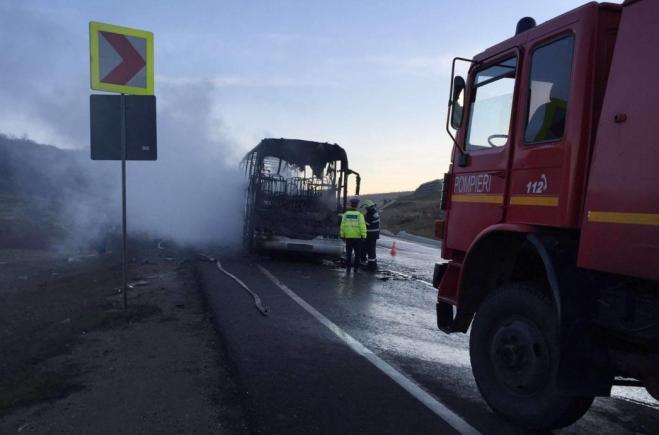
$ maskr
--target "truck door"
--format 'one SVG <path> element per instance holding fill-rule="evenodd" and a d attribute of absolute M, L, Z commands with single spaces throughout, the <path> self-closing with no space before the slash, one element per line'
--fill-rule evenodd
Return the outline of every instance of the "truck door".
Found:
<path fill-rule="evenodd" d="M 584 170 L 577 172 L 587 148 L 587 139 L 580 136 L 587 121 L 578 118 L 584 111 L 578 109 L 573 103 L 569 109 L 567 100 L 586 101 L 586 97 L 572 92 L 572 71 L 575 34 L 571 30 L 555 32 L 550 36 L 543 36 L 529 43 L 530 48 L 524 69 L 530 73 L 523 80 L 524 93 L 521 97 L 517 116 L 520 126 L 518 130 L 511 172 L 509 205 L 506 221 L 551 226 L 576 226 L 578 209 L 571 210 L 567 207 L 578 203 L 575 196 L 579 194 Z M 581 93 L 591 87 L 584 83 L 578 83 Z M 570 164 L 571 160 L 578 164 Z M 569 118 L 568 111 L 573 115 Z"/>
<path fill-rule="evenodd" d="M 468 102 L 465 106 L 467 111 L 466 126 L 459 132 L 458 141 L 462 143 L 465 154 L 454 159 L 448 225 L 446 233 L 447 248 L 466 251 L 479 233 L 489 226 L 501 222 L 504 217 L 504 201 L 509 155 L 513 140 L 513 102 L 515 98 L 518 66 L 519 61 L 517 51 L 511 51 L 505 54 L 484 62 L 471 74 L 466 96 Z"/>

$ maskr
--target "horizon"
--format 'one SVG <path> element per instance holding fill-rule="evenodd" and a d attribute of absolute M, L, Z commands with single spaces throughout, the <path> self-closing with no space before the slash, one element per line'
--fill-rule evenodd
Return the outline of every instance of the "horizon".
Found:
<path fill-rule="evenodd" d="M 512 36 L 519 17 L 533 16 L 539 24 L 585 3 L 581 0 L 560 0 L 544 5 L 512 0 L 493 4 L 482 1 L 436 3 L 426 0 L 403 6 L 393 2 L 334 3 L 260 2 L 247 4 L 232 1 L 196 3 L 193 8 L 173 2 L 134 1 L 129 8 L 94 2 L 57 0 L 0 4 L 0 24 L 11 37 L 0 44 L 6 57 L 0 99 L 5 102 L 0 113 L 0 132 L 63 148 L 87 149 L 89 145 L 88 97 L 89 85 L 88 21 L 99 21 L 151 31 L 155 34 L 156 90 L 158 100 L 159 134 L 179 127 L 161 125 L 162 118 L 175 120 L 189 112 L 203 113 L 203 119 L 185 120 L 179 128 L 188 128 L 195 123 L 206 143 L 184 144 L 200 152 L 220 154 L 229 167 L 264 137 L 282 137 L 336 143 L 345 148 L 352 167 L 363 175 L 363 194 L 413 190 L 422 183 L 442 177 L 449 164 L 452 143 L 444 130 L 451 60 L 455 56 L 470 57 Z M 175 148 L 161 144 L 159 152 L 162 159 L 176 159 Z M 466 32 L 461 23 L 479 23 L 479 32 Z"/>

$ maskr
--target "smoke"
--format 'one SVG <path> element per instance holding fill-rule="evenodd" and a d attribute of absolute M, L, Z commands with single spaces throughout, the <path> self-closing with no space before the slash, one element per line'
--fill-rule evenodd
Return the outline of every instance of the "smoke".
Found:
<path fill-rule="evenodd" d="M 104 167 L 95 168 L 89 164 L 88 157 L 80 151 L 62 150 L 55 147 L 37 144 L 25 138 L 19 139 L 0 135 L 0 212 L 0 246 L 7 247 L 36 248 L 56 247 L 65 251 L 94 242 L 108 225 L 110 215 L 108 211 L 114 204 L 112 197 L 114 191 L 110 168 Z"/>
<path fill-rule="evenodd" d="M 183 85 L 165 85 L 160 93 L 163 97 L 158 100 L 158 162 L 128 162 L 128 211 L 130 227 L 138 231 L 169 237 L 181 242 L 197 244 L 208 243 L 236 244 L 240 241 L 243 215 L 244 177 L 238 166 L 236 147 L 221 134 L 222 120 L 213 114 L 212 87 L 205 83 L 194 83 Z"/>
<path fill-rule="evenodd" d="M 0 246 L 4 245 L 11 233 L 20 233 L 23 239 L 39 237 L 60 240 L 58 247 L 65 250 L 96 245 L 111 233 L 117 233 L 121 224 L 120 162 L 91 161 L 89 155 L 89 118 L 88 59 L 86 38 L 63 27 L 46 14 L 18 7 L 0 6 L 0 27 L 8 37 L 0 39 L 3 60 L 0 72 L 0 135 L 0 173 L 0 194 L 3 190 L 20 198 L 20 212 L 12 222 L 12 231 L 0 229 Z M 220 116 L 215 113 L 214 89 L 210 84 L 201 82 L 163 83 L 157 79 L 158 160 L 154 162 L 127 162 L 127 184 L 128 228 L 130 233 L 141 233 L 189 244 L 210 243 L 237 244 L 241 237 L 244 178 L 238 167 L 240 151 L 224 132 Z M 0 225 L 6 224 L 3 213 L 0 209 Z M 40 146 L 30 140 L 59 147 Z M 6 207 L 19 207 L 8 203 Z"/>
<path fill-rule="evenodd" d="M 222 121 L 212 114 L 212 100 L 207 86 L 201 83 L 166 87 L 158 101 L 158 160 L 153 162 L 127 161 L 127 211 L 129 232 L 169 239 L 186 244 L 213 244 L 235 245 L 240 242 L 243 216 L 244 176 L 238 165 L 238 149 L 221 136 Z M 58 248 L 65 251 L 99 245 L 111 233 L 118 233 L 121 223 L 121 178 L 120 161 L 90 161 L 89 150 L 66 150 L 36 144 L 29 140 L 0 136 L 1 172 L 0 191 L 12 193 L 24 203 L 20 217 L 32 224 L 13 227 L 34 233 L 30 228 L 37 227 L 44 240 L 59 233 Z M 4 242 L 0 233 L 0 246 Z"/>
<path fill-rule="evenodd" d="M 87 142 L 88 121 L 89 117 L 83 100 L 88 88 L 89 79 L 88 64 L 81 60 L 88 59 L 86 41 L 60 24 L 49 14 L 33 10 L 22 2 L 0 4 L 0 51 L 2 55 L 0 66 L 0 131 L 20 137 L 26 136 L 40 143 L 51 143 L 66 148 L 78 148 Z"/>

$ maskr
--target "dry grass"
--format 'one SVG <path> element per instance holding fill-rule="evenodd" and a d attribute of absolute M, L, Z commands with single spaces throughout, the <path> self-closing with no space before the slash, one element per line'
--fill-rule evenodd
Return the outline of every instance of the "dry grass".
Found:
<path fill-rule="evenodd" d="M 400 231 L 405 231 L 409 233 L 430 238 L 434 237 L 434 221 L 441 218 L 443 214 L 440 209 L 440 193 L 430 192 L 432 193 L 415 194 L 399 197 L 396 202 L 381 211 L 382 228 L 396 233 Z"/>

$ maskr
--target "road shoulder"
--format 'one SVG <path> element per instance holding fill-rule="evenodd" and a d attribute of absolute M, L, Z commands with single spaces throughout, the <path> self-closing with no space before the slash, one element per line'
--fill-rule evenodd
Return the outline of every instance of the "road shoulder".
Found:
<path fill-rule="evenodd" d="M 93 256 L 43 262 L 45 269 L 39 272 L 36 262 L 24 281 L 2 293 L 10 308 L 24 307 L 23 322 L 9 322 L 2 341 L 16 350 L 17 360 L 3 367 L 4 379 L 14 378 L 13 386 L 18 386 L 23 375 L 31 388 L 4 394 L 0 433 L 159 433 L 246 433 L 236 387 L 225 368 L 216 337 L 197 284 L 191 254 L 177 250 L 164 250 L 151 246 L 134 246 L 128 273 L 134 286 L 129 292 L 129 310 L 125 313 L 121 307 L 122 295 L 118 292 L 118 258 L 109 253 L 101 258 Z M 20 371 L 20 362 L 29 369 L 24 376 Z M 43 281 L 44 274 L 49 275 L 49 281 Z"/>

